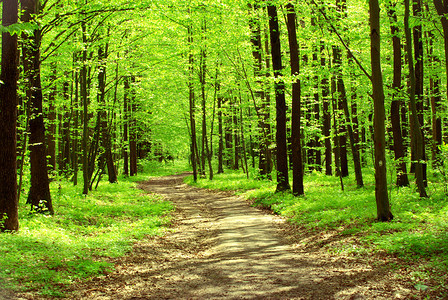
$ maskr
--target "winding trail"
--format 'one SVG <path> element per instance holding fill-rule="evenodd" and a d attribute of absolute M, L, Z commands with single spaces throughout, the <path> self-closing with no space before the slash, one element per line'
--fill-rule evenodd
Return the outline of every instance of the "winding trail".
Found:
<path fill-rule="evenodd" d="M 162 237 L 151 237 L 137 244 L 130 255 L 115 261 L 116 269 L 113 273 L 79 286 L 71 298 L 82 299 L 406 299 L 412 292 L 397 281 L 392 281 L 383 265 L 379 263 L 374 267 L 358 258 L 333 256 L 326 251 L 304 247 L 306 238 L 291 233 L 290 226 L 280 217 L 268 214 L 250 206 L 243 200 L 226 192 L 207 191 L 185 185 L 183 181 L 184 175 L 156 178 L 142 183 L 138 186 L 145 191 L 162 195 L 176 206 L 174 223 L 170 231 Z"/>

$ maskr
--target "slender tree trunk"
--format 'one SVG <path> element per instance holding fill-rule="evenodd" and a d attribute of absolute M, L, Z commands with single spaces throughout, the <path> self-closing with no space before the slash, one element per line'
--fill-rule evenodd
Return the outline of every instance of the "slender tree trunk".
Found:
<path fill-rule="evenodd" d="M 190 47 L 189 56 L 189 79 L 188 83 L 189 93 L 189 108 L 191 135 L 191 157 L 193 172 L 194 182 L 196 182 L 198 174 L 197 165 L 197 157 L 195 153 L 197 148 L 196 124 L 195 115 L 195 100 L 193 78 L 194 66 L 193 41 L 193 35 L 191 27 L 188 27 L 188 43 Z"/>
<path fill-rule="evenodd" d="M 370 16 L 371 48 L 372 85 L 373 90 L 374 112 L 374 128 L 375 132 L 374 137 L 375 163 L 375 195 L 377 207 L 377 218 L 381 221 L 389 221 L 393 219 L 390 207 L 387 188 L 387 174 L 385 148 L 385 117 L 384 96 L 382 72 L 381 68 L 380 41 L 380 9 L 378 0 L 369 0 Z"/>
<path fill-rule="evenodd" d="M 129 176 L 129 158 L 128 151 L 129 147 L 128 140 L 128 135 L 129 113 L 129 104 L 128 102 L 130 86 L 129 82 L 129 78 L 127 75 L 124 79 L 124 85 L 123 108 L 123 145 L 123 153 L 124 167 L 123 171 L 125 176 Z"/>
<path fill-rule="evenodd" d="M 424 53 L 423 44 L 423 32 L 421 23 L 413 27 L 413 35 L 415 63 L 415 93 L 418 118 L 419 124 L 420 122 L 420 127 L 423 132 L 425 131 L 424 116 L 424 72 L 423 51 Z M 422 0 L 413 0 L 413 16 L 421 20 L 422 16 Z M 422 164 L 423 176 L 423 180 L 426 187 L 427 185 L 427 177 L 426 173 L 427 165 L 425 161 L 426 159 L 426 154 L 425 145 L 426 143 L 424 133 L 423 135 L 423 157 Z"/>
<path fill-rule="evenodd" d="M 80 74 L 80 93 L 82 104 L 83 109 L 82 118 L 83 129 L 82 142 L 82 158 L 83 180 L 83 194 L 87 195 L 89 188 L 89 158 L 88 160 L 89 152 L 88 144 L 89 134 L 89 128 L 88 124 L 89 120 L 88 111 L 88 85 L 87 78 L 88 80 L 87 67 L 87 49 L 86 51 L 87 43 L 86 28 L 86 24 L 83 22 L 81 26 L 82 28 L 82 40 L 84 47 L 82 54 L 82 64 Z"/>
<path fill-rule="evenodd" d="M 431 107 L 432 117 L 431 115 L 432 123 L 432 146 L 433 166 L 440 166 L 442 162 L 442 158 L 440 156 L 441 151 L 439 147 L 443 144 L 442 137 L 442 120 L 440 115 L 441 99 L 440 87 L 441 83 L 440 80 L 440 76 L 434 72 L 430 79 L 430 93 Z M 439 66 L 440 62 L 438 58 L 434 53 L 434 35 L 430 32 L 428 32 L 429 54 L 430 62 L 432 66 Z"/>
<path fill-rule="evenodd" d="M 117 175 L 116 170 L 113 159 L 111 138 L 110 136 L 106 107 L 105 95 L 106 81 L 106 61 L 108 54 L 108 45 L 106 45 L 104 51 L 101 45 L 98 51 L 99 68 L 98 75 L 98 102 L 103 107 L 100 108 L 101 128 L 101 141 L 104 151 L 104 155 L 106 162 L 108 173 L 108 178 L 110 183 L 114 183 L 117 182 Z"/>
<path fill-rule="evenodd" d="M 351 151 L 352 151 L 355 173 L 355 175 L 358 188 L 360 188 L 364 186 L 361 166 L 361 162 L 359 152 L 356 146 L 356 144 L 353 129 L 351 123 L 351 119 L 348 106 L 346 92 L 343 83 L 341 87 L 340 95 L 342 99 L 341 103 L 345 115 L 346 127 L 348 129 L 348 133 L 350 141 Z"/>
<path fill-rule="evenodd" d="M 329 84 L 328 77 L 324 75 L 321 81 L 322 92 L 323 110 L 323 135 L 325 139 L 325 174 L 332 176 L 332 156 L 331 133 L 331 124 L 330 101 L 329 97 L 330 95 L 330 88 Z M 321 41 L 321 67 L 326 69 L 326 62 L 324 50 L 325 50 L 325 44 Z"/>
<path fill-rule="evenodd" d="M 258 124 L 260 130 L 259 155 L 259 173 L 261 177 L 269 177 L 271 169 L 270 166 L 270 149 L 268 148 L 269 140 L 269 126 L 267 123 L 268 118 L 266 116 L 269 105 L 266 101 L 266 94 L 265 87 L 263 83 L 263 49 L 261 35 L 261 28 L 259 19 L 256 14 L 259 9 L 259 4 L 255 3 L 254 6 L 254 11 L 253 11 L 250 3 L 249 8 L 254 16 L 252 15 L 249 23 L 252 34 L 251 38 L 252 48 L 252 53 L 254 60 L 254 75 L 256 79 L 255 97 L 260 100 L 261 106 L 256 113 L 259 115 Z"/>
<path fill-rule="evenodd" d="M 79 161 L 78 159 L 79 155 L 78 150 L 79 152 L 79 75 L 78 71 L 74 71 L 74 82 L 75 86 L 74 99 L 74 106 L 73 110 L 74 116 L 74 120 L 73 143 L 73 183 L 76 187 L 78 183 L 78 177 Z"/>
<path fill-rule="evenodd" d="M 408 61 L 410 84 L 410 92 L 409 97 L 411 114 L 410 118 L 411 130 L 413 134 L 415 150 L 415 170 L 416 182 L 420 197 L 427 197 L 424 181 L 424 177 L 422 160 L 424 159 L 424 145 L 422 129 L 418 119 L 418 114 L 415 96 L 415 91 L 416 85 L 414 67 L 412 53 L 412 42 L 411 31 L 409 27 L 409 14 L 410 16 L 409 0 L 405 0 L 405 10 L 404 25 L 406 40 L 406 56 Z"/>
<path fill-rule="evenodd" d="M 437 11 L 437 12 L 441 19 L 442 28 L 443 32 L 444 44 L 446 75 L 447 81 L 447 87 L 448 85 L 448 21 L 447 17 L 448 13 L 448 0 L 433 0 L 433 2 Z M 447 100 L 448 98 L 448 87 L 446 90 L 447 96 Z"/>
<path fill-rule="evenodd" d="M 272 61 L 274 73 L 274 77 L 276 78 L 275 85 L 276 109 L 277 112 L 276 117 L 276 140 L 277 146 L 276 150 L 277 164 L 277 192 L 290 190 L 288 168 L 286 133 L 286 114 L 285 91 L 284 82 L 282 78 L 282 71 L 283 69 L 281 57 L 281 51 L 280 36 L 277 12 L 277 8 L 273 5 L 268 5 L 269 24 L 270 30 L 271 52 Z"/>
<path fill-rule="evenodd" d="M 391 30 L 393 45 L 393 53 L 394 57 L 393 59 L 394 69 L 393 82 L 392 86 L 393 90 L 391 108 L 391 120 L 393 136 L 393 146 L 396 162 L 397 160 L 397 186 L 408 186 L 409 182 L 407 174 L 407 168 L 405 158 L 405 151 L 400 118 L 400 111 L 402 104 L 402 102 L 397 96 L 402 89 L 401 75 L 402 66 L 401 43 L 400 38 L 398 35 L 399 28 L 398 28 L 395 4 L 391 3 L 388 12 L 391 23 Z"/>
<path fill-rule="evenodd" d="M 16 132 L 18 96 L 17 96 L 18 62 L 17 35 L 12 35 L 8 32 L 2 32 L 0 88 L 0 144 L 1 142 L 0 152 L 0 231 L 17 231 L 19 227 L 18 216 L 17 177 L 17 164 L 16 160 L 17 156 L 17 136 Z M 18 22 L 18 0 L 3 0 L 2 19 L 2 26 L 6 27 Z"/>
<path fill-rule="evenodd" d="M 30 102 L 30 119 L 29 123 L 30 131 L 30 145 L 29 143 L 30 154 L 31 184 L 28 196 L 27 203 L 31 205 L 32 210 L 43 212 L 54 213 L 50 194 L 45 143 L 45 132 L 42 103 L 43 99 L 40 72 L 40 55 L 41 33 L 40 29 L 37 29 L 32 36 L 29 37 L 29 43 L 25 43 L 23 48 L 25 60 L 24 63 L 24 71 L 28 79 L 28 85 L 27 96 Z M 39 0 L 22 0 L 22 7 L 24 11 L 22 22 L 33 22 L 32 17 L 38 14 L 40 10 L 40 5 Z"/>
<path fill-rule="evenodd" d="M 337 102 L 337 111 L 340 116 L 343 120 L 344 106 L 344 102 L 347 102 L 345 90 L 345 85 L 342 78 L 342 63 L 341 50 L 339 46 L 333 46 L 333 56 L 336 72 L 334 80 L 336 85 L 335 91 L 337 92 L 337 96 L 335 98 Z M 347 131 L 345 123 L 340 121 L 337 125 L 338 142 L 339 148 L 337 152 L 339 156 L 339 166 L 341 173 L 340 175 L 343 177 L 347 177 L 349 174 L 348 166 L 347 149 L 346 145 L 347 143 Z"/>
<path fill-rule="evenodd" d="M 300 58 L 296 28 L 296 15 L 294 5 L 289 2 L 286 7 L 287 9 L 287 23 L 289 43 L 290 53 L 291 75 L 295 77 L 292 87 L 292 108 L 291 117 L 292 153 L 293 177 L 293 184 L 292 191 L 295 196 L 299 196 L 304 194 L 303 177 L 303 170 L 302 149 L 301 144 L 302 142 L 300 121 L 301 111 L 301 83 L 299 78 L 300 72 Z"/>
<path fill-rule="evenodd" d="M 220 174 L 224 173 L 223 166 L 223 157 L 224 145 L 223 126 L 223 122 L 222 105 L 223 99 L 221 95 L 218 95 L 217 101 L 218 101 L 217 105 L 218 113 L 218 134 L 219 138 L 218 147 L 218 174 Z"/>
<path fill-rule="evenodd" d="M 137 108 L 136 101 L 135 91 L 131 91 L 130 108 L 131 106 L 130 125 L 129 143 L 130 147 L 130 176 L 134 176 L 137 175 L 137 131 L 136 112 Z M 135 76 L 131 76 L 131 82 L 135 84 Z"/>

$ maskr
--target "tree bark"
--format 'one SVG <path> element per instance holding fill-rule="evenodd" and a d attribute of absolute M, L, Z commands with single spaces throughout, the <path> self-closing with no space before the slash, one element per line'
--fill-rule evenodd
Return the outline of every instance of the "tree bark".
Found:
<path fill-rule="evenodd" d="M 322 92 L 323 110 L 323 135 L 325 139 L 325 174 L 331 176 L 332 174 L 332 156 L 331 133 L 331 124 L 330 101 L 329 97 L 330 95 L 330 90 L 329 81 L 327 77 L 328 76 L 324 76 L 321 81 Z M 326 69 L 326 61 L 324 52 L 325 48 L 325 44 L 321 41 L 321 67 Z"/>
<path fill-rule="evenodd" d="M 447 87 L 448 85 L 448 21 L 447 17 L 448 13 L 448 0 L 433 0 L 434 5 L 441 19 L 442 28 L 443 32 L 445 56 L 445 63 L 447 79 Z M 448 98 L 448 87 L 446 91 L 447 95 L 447 100 Z"/>
<path fill-rule="evenodd" d="M 112 146 L 109 128 L 107 121 L 107 116 L 105 96 L 106 80 L 106 61 L 108 54 L 108 45 L 106 45 L 104 51 L 101 45 L 98 50 L 99 69 L 98 72 L 98 102 L 102 107 L 100 108 L 101 128 L 101 141 L 103 148 L 105 158 L 108 172 L 108 179 L 110 183 L 117 183 L 117 175 L 116 170 L 113 159 L 112 150 Z"/>
<path fill-rule="evenodd" d="M 80 94 L 83 108 L 82 119 L 83 132 L 82 139 L 82 160 L 83 182 L 83 194 L 88 195 L 90 177 L 89 176 L 89 158 L 88 160 L 89 152 L 88 142 L 89 136 L 89 128 L 88 123 L 89 119 L 88 112 L 88 85 L 87 78 L 88 80 L 87 67 L 87 42 L 86 29 L 86 25 L 84 22 L 81 24 L 82 30 L 82 40 L 83 44 L 82 59 L 82 64 L 80 74 Z"/>
<path fill-rule="evenodd" d="M 124 164 L 123 169 L 124 175 L 129 176 L 129 154 L 128 149 L 129 151 L 128 136 L 129 113 L 129 102 L 128 104 L 130 86 L 129 81 L 129 76 L 124 77 L 124 85 L 123 108 L 123 156 Z"/>
<path fill-rule="evenodd" d="M 30 153 L 31 184 L 28 196 L 27 203 L 31 205 L 32 210 L 39 212 L 54 213 L 50 194 L 45 142 L 45 130 L 43 116 L 43 99 L 40 72 L 40 55 L 41 33 L 41 29 L 36 29 L 33 34 L 29 38 L 29 43 L 25 43 L 23 48 L 25 60 L 24 63 L 24 71 L 28 79 L 27 96 L 30 102 L 30 119 L 29 123 L 30 135 L 30 141 L 29 145 Z M 40 12 L 40 0 L 24 0 L 21 2 L 23 11 L 22 22 L 33 22 L 32 18 Z"/>
<path fill-rule="evenodd" d="M 282 73 L 283 69 L 281 57 L 281 50 L 279 26 L 276 6 L 269 5 L 268 10 L 270 34 L 271 48 L 271 54 L 275 80 L 276 115 L 276 141 L 277 145 L 276 149 L 277 167 L 277 186 L 276 191 L 278 192 L 290 190 L 288 171 L 288 160 L 286 136 L 286 114 L 285 91 L 284 82 L 282 78 L 283 74 Z"/>
<path fill-rule="evenodd" d="M 130 147 L 130 176 L 134 176 L 137 175 L 137 124 L 135 115 L 137 109 L 135 91 L 131 90 L 130 108 L 131 106 L 130 125 L 129 143 Z M 131 76 L 131 82 L 135 84 L 135 76 Z"/>
<path fill-rule="evenodd" d="M 17 181 L 17 164 L 16 160 L 17 156 L 16 146 L 17 136 L 16 132 L 18 95 L 17 94 L 18 62 L 17 35 L 12 35 L 8 32 L 2 32 L 0 88 L 0 144 L 1 142 L 0 152 L 0 231 L 17 231 L 19 227 L 18 216 Z M 6 27 L 18 22 L 18 0 L 3 0 L 2 19 L 2 26 Z"/>
<path fill-rule="evenodd" d="M 380 41 L 380 10 L 378 0 L 369 0 L 370 16 L 371 59 L 372 75 L 372 81 L 374 108 L 374 130 L 375 174 L 375 195 L 377 207 L 377 218 L 381 221 L 389 221 L 394 219 L 390 209 L 387 186 L 387 174 L 385 148 L 385 117 L 384 96 L 382 72 L 381 68 Z"/>
<path fill-rule="evenodd" d="M 428 197 L 426 191 L 424 181 L 424 171 L 422 162 L 424 158 L 424 148 L 423 133 L 418 118 L 418 114 L 415 96 L 416 83 L 413 59 L 412 54 L 412 42 L 411 31 L 409 27 L 409 14 L 410 16 L 409 0 L 405 0 L 405 8 L 404 27 L 406 39 L 406 56 L 408 61 L 410 84 L 410 89 L 409 98 L 411 114 L 410 118 L 411 130 L 414 139 L 415 155 L 415 170 L 416 182 L 420 197 Z"/>
<path fill-rule="evenodd" d="M 391 119 L 393 138 L 393 146 L 397 168 L 397 177 L 396 184 L 401 187 L 410 185 L 409 183 L 405 158 L 405 151 L 400 118 L 400 110 L 403 102 L 396 96 L 398 95 L 402 89 L 401 75 L 402 66 L 401 43 L 400 38 L 398 35 L 399 28 L 398 28 L 395 4 L 391 3 L 388 12 L 391 23 L 391 30 L 393 46 L 393 65 L 394 69 L 393 82 L 392 86 L 393 90 L 391 108 Z"/>
<path fill-rule="evenodd" d="M 195 115 L 195 100 L 193 79 L 194 65 L 193 42 L 193 36 L 192 29 L 189 25 L 188 30 L 188 43 L 190 48 L 189 55 L 189 79 L 188 83 L 189 93 L 189 114 L 190 118 L 191 138 L 191 157 L 193 172 L 194 182 L 196 182 L 198 177 L 197 162 L 197 157 L 195 153 L 197 148 L 196 124 Z"/>
<path fill-rule="evenodd" d="M 304 194 L 303 175 L 304 177 L 303 171 L 302 149 L 301 144 L 302 142 L 300 121 L 301 113 L 301 83 L 299 78 L 300 72 L 300 58 L 296 28 L 296 15 L 294 5 L 290 3 L 286 4 L 287 14 L 287 23 L 288 35 L 290 54 L 291 74 L 294 78 L 292 89 L 292 109 L 291 116 L 292 154 L 293 182 L 292 191 L 295 196 L 300 196 Z"/>

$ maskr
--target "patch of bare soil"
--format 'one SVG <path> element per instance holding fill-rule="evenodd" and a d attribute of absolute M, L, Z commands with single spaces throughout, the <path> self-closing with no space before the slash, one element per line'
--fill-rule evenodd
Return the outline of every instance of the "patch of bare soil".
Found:
<path fill-rule="evenodd" d="M 340 299 L 401 299 L 418 298 L 417 291 L 386 269 L 387 260 L 353 257 L 344 257 L 333 255 L 322 247 L 308 247 L 306 241 L 317 239 L 325 242 L 332 236 L 315 236 L 298 232 L 281 218 L 253 208 L 246 201 L 228 193 L 206 191 L 185 185 L 182 180 L 185 174 L 154 179 L 141 183 L 139 187 L 147 192 L 161 194 L 176 205 L 175 220 L 169 232 L 164 237 L 150 237 L 134 246 L 132 253 L 114 261 L 116 268 L 112 273 L 72 287 L 70 299 Z"/>

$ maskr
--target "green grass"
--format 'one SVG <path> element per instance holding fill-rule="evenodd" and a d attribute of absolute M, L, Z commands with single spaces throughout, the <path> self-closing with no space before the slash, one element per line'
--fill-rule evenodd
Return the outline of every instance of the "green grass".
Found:
<path fill-rule="evenodd" d="M 420 272 L 430 278 L 437 277 L 438 284 L 443 284 L 447 282 L 448 264 L 448 198 L 443 192 L 442 183 L 431 183 L 430 188 L 432 192 L 430 198 L 420 199 L 415 191 L 415 187 L 398 189 L 394 186 L 390 192 L 392 211 L 394 215 L 393 221 L 384 223 L 376 221 L 376 208 L 374 192 L 374 174 L 365 169 L 364 175 L 365 187 L 360 189 L 356 187 L 354 176 L 344 179 L 345 191 L 341 190 L 339 179 L 316 172 L 306 175 L 304 181 L 305 195 L 301 197 L 295 197 L 288 193 L 275 193 L 275 182 L 247 180 L 244 174 L 230 171 L 216 176 L 213 183 L 208 180 L 200 180 L 195 184 L 201 187 L 231 190 L 236 190 L 250 200 L 257 206 L 268 208 L 276 213 L 285 217 L 291 222 L 309 231 L 331 231 L 340 236 L 340 244 L 328 246 L 328 251 L 336 252 L 342 255 L 352 255 L 368 253 L 387 253 L 393 257 L 397 257 L 402 261 L 409 264 L 419 263 L 415 272 Z M 357 239 L 346 239 L 347 236 L 355 236 Z"/>
<path fill-rule="evenodd" d="M 169 212 L 173 209 L 172 204 L 155 195 L 149 195 L 136 188 L 136 182 L 147 179 L 152 176 L 159 176 L 183 171 L 186 167 L 183 162 L 167 166 L 150 162 L 142 162 L 143 171 L 137 176 L 130 178 L 119 177 L 119 184 L 113 184 L 103 181 L 99 184 L 98 189 L 90 192 L 88 196 L 82 196 L 82 186 L 75 187 L 67 181 L 57 181 L 50 183 L 55 216 L 29 214 L 29 207 L 24 205 L 24 196 L 20 204 L 20 231 L 14 234 L 0 233 L 0 278 L 4 279 L 6 287 L 15 290 L 29 291 L 48 296 L 62 296 L 65 286 L 77 280 L 83 280 L 113 270 L 114 266 L 107 262 L 106 258 L 123 256 L 132 248 L 132 244 L 148 235 L 158 235 L 163 233 L 163 227 L 170 222 Z"/>

